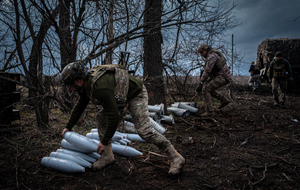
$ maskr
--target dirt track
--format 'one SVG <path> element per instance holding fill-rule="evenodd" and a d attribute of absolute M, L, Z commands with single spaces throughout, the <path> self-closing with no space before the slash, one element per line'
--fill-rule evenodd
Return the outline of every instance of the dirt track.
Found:
<path fill-rule="evenodd" d="M 173 189 L 289 189 L 300 189 L 300 124 L 296 121 L 300 120 L 300 102 L 299 95 L 288 94 L 286 108 L 273 106 L 273 99 L 270 90 L 270 86 L 265 86 L 254 94 L 248 86 L 238 85 L 233 89 L 235 102 L 219 111 L 215 118 L 202 118 L 191 115 L 184 119 L 176 118 L 173 126 L 164 125 L 167 130 L 166 136 L 186 159 L 186 164 L 181 175 L 174 177 L 167 176 L 169 166 L 164 154 L 159 152 L 157 148 L 148 144 L 137 143 L 130 144 L 145 154 L 138 158 L 127 158 L 116 155 L 116 163 L 101 171 L 95 171 L 87 168 L 85 173 L 77 174 L 65 174 L 45 168 L 40 163 L 41 159 L 60 147 L 62 125 L 66 121 L 61 121 L 58 115 L 52 114 L 52 125 L 50 129 L 42 131 L 36 129 L 33 122 L 34 118 L 34 111 L 23 108 L 22 121 L 15 122 L 13 127 L 21 127 L 22 131 L 1 134 L 1 154 L 0 158 L 1 168 L 0 189 Z M 198 103 L 198 107 L 202 112 L 204 107 Z M 158 156 L 150 152 L 158 153 L 163 156 Z M 77 130 L 84 135 L 85 131 Z M 91 128 L 85 128 L 86 132 Z"/>

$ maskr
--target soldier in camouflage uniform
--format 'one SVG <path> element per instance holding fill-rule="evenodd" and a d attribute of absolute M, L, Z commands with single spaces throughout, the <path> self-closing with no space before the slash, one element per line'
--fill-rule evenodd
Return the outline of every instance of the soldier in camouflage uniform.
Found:
<path fill-rule="evenodd" d="M 202 44 L 196 51 L 201 54 L 201 56 L 205 58 L 205 68 L 203 73 L 201 77 L 199 86 L 202 86 L 202 92 L 204 96 L 206 105 L 206 112 L 200 116 L 215 116 L 215 111 L 213 106 L 212 97 L 216 98 L 216 99 L 220 100 L 220 106 L 217 108 L 220 109 L 224 107 L 230 103 L 230 100 L 223 95 L 216 91 L 218 89 L 224 86 L 233 81 L 231 73 L 229 68 L 226 63 L 226 60 L 221 53 L 217 50 L 206 44 Z M 197 90 L 198 92 L 201 90 Z"/>
<path fill-rule="evenodd" d="M 292 84 L 293 80 L 293 75 L 291 67 L 289 63 L 286 59 L 283 58 L 283 56 L 282 52 L 278 51 L 277 53 L 276 51 L 275 57 L 270 64 L 269 72 L 268 74 L 270 79 L 272 83 L 272 89 L 273 97 L 275 101 L 274 105 L 277 106 L 284 106 L 286 98 L 285 96 L 287 88 L 287 80 L 289 80 Z"/>
<path fill-rule="evenodd" d="M 115 69 L 104 67 L 105 72 L 101 69 L 91 69 L 92 71 L 88 72 L 83 62 L 75 62 L 67 65 L 61 73 L 63 81 L 73 91 L 77 91 L 80 95 L 78 101 L 73 109 L 69 120 L 65 128 L 62 133 L 62 136 L 66 132 L 71 130 L 80 117 L 90 100 L 97 104 L 102 105 L 103 109 L 97 115 L 98 131 L 101 142 L 98 145 L 97 151 L 102 155 L 99 160 L 93 164 L 93 170 L 100 170 L 113 163 L 115 159 L 112 151 L 111 140 L 118 126 L 120 119 L 120 115 L 119 110 L 124 108 L 124 105 L 129 110 L 138 133 L 144 140 L 157 146 L 160 150 L 168 155 L 170 162 L 169 174 L 174 175 L 179 173 L 185 163 L 185 159 L 177 152 L 169 140 L 152 128 L 149 116 L 148 107 L 148 96 L 147 91 L 142 81 L 128 74 L 124 73 L 126 75 L 123 79 L 129 79 L 123 84 L 128 86 L 125 96 L 125 104 L 120 105 L 117 96 L 118 92 L 117 87 L 120 81 L 120 76 Z"/>

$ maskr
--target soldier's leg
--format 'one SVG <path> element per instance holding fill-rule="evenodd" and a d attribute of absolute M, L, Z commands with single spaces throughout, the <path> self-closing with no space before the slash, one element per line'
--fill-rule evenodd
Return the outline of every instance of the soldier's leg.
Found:
<path fill-rule="evenodd" d="M 285 80 L 281 80 L 277 82 L 279 83 L 278 95 L 279 103 L 283 105 L 284 105 L 286 97 L 285 97 L 287 89 L 287 81 Z"/>
<path fill-rule="evenodd" d="M 110 141 L 109 143 L 106 148 L 106 149 L 102 154 L 100 158 L 95 162 L 93 163 L 92 168 L 95 170 L 100 170 L 108 166 L 114 162 L 115 160 L 114 155 L 112 151 L 112 146 Z M 102 136 L 103 137 L 106 127 L 107 122 L 105 116 L 103 109 L 101 109 L 96 115 L 96 123 L 97 121 L 99 139 L 101 140 Z"/>
<path fill-rule="evenodd" d="M 136 128 L 138 133 L 144 140 L 157 146 L 162 152 L 166 152 L 170 160 L 170 167 L 169 174 L 174 175 L 174 174 L 178 174 L 182 168 L 184 163 L 185 163 L 185 159 L 176 151 L 170 141 L 166 139 L 163 135 L 159 133 L 154 129 L 151 126 L 148 109 L 148 96 L 147 91 L 145 87 L 143 87 L 143 89 L 141 93 L 136 97 L 129 101 L 129 110 L 131 114 L 133 122 Z"/>
<path fill-rule="evenodd" d="M 209 80 L 209 81 L 204 82 L 202 91 L 205 101 L 205 105 L 206 103 L 205 107 L 207 115 L 209 113 L 215 112 L 214 111 L 212 99 L 212 95 L 211 94 L 214 88 L 211 85 L 212 82 L 213 84 L 213 80 Z M 206 116 L 204 115 L 202 114 L 202 116 Z"/>
<path fill-rule="evenodd" d="M 262 86 L 261 85 L 261 81 L 262 77 L 263 76 L 259 75 L 257 81 L 258 83 L 258 87 Z"/>
<path fill-rule="evenodd" d="M 272 81 L 272 89 L 273 97 L 275 101 L 275 105 L 278 105 L 279 101 L 278 92 L 279 85 L 276 79 L 273 78 Z"/>
<path fill-rule="evenodd" d="M 210 84 L 211 92 L 212 97 L 216 98 L 216 99 L 220 100 L 221 103 L 218 109 L 220 109 L 224 107 L 230 103 L 230 101 L 224 94 L 220 94 L 222 93 L 215 91 L 218 89 L 228 84 L 230 82 L 227 79 L 221 76 L 217 76 Z"/>
<path fill-rule="evenodd" d="M 249 86 L 252 86 L 253 84 L 253 76 L 250 76 L 249 80 L 248 81 Z"/>
<path fill-rule="evenodd" d="M 259 83 L 258 85 L 258 83 L 259 75 L 256 75 L 252 78 L 254 78 L 253 84 L 254 83 L 253 87 L 256 88 L 258 88 Z"/>
<path fill-rule="evenodd" d="M 171 144 L 166 138 L 151 127 L 151 124 L 149 116 L 148 107 L 148 96 L 147 91 L 145 87 L 144 86 L 141 94 L 129 101 L 129 106 L 128 108 L 132 117 L 133 122 L 138 133 L 142 138 L 148 142 L 155 144 L 158 148 L 162 150 L 164 149 Z"/>

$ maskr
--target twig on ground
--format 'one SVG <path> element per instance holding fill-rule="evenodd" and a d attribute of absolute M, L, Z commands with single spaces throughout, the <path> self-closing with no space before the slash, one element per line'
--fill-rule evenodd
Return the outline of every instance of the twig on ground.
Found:
<path fill-rule="evenodd" d="M 281 174 L 289 181 L 294 182 L 294 180 L 293 180 L 284 173 Z"/>
<path fill-rule="evenodd" d="M 143 161 L 137 160 L 140 162 L 152 165 L 153 166 L 160 168 L 164 168 L 162 169 L 166 168 L 164 166 L 160 166 L 147 161 Z"/>
<path fill-rule="evenodd" d="M 214 143 L 211 148 L 211 149 L 215 146 L 216 142 L 216 137 L 214 135 Z"/>
<path fill-rule="evenodd" d="M 148 151 L 148 153 L 153 155 L 165 158 L 167 158 L 167 156 L 159 154 L 154 152 Z"/>
<path fill-rule="evenodd" d="M 251 168 L 260 169 L 262 169 L 266 167 L 264 166 L 262 166 L 250 165 Z M 274 167 L 278 165 L 277 163 L 273 164 L 267 166 L 269 168 Z"/>
<path fill-rule="evenodd" d="M 268 123 L 268 122 L 265 117 L 265 115 L 262 116 L 265 122 Z"/>
<path fill-rule="evenodd" d="M 257 184 L 264 180 L 266 175 L 267 168 L 267 164 L 265 164 L 265 169 L 263 173 L 263 177 L 259 180 L 253 183 L 250 181 L 248 182 L 250 182 L 250 186 L 252 186 L 252 187 Z"/>
<path fill-rule="evenodd" d="M 193 128 L 194 126 L 195 125 L 191 123 L 186 121 L 186 120 L 180 117 L 180 119 L 186 123 L 187 124 L 192 126 Z"/>

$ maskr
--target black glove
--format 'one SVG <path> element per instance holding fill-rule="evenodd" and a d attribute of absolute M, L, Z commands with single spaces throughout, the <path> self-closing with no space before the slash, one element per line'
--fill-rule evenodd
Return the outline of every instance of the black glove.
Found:
<path fill-rule="evenodd" d="M 292 84 L 293 82 L 293 77 L 289 77 L 289 80 Z"/>
<path fill-rule="evenodd" d="M 200 82 L 196 90 L 199 94 L 201 92 L 203 87 L 203 83 L 201 82 Z"/>

